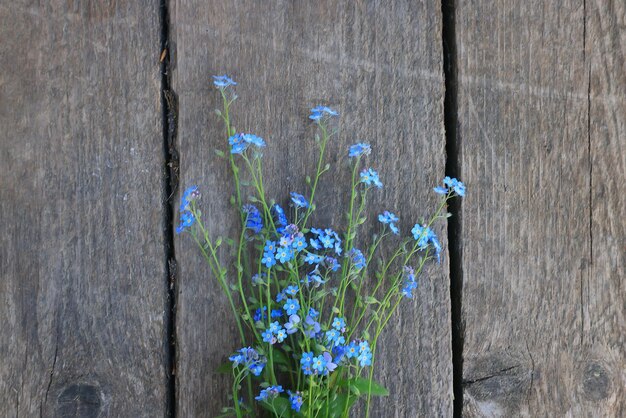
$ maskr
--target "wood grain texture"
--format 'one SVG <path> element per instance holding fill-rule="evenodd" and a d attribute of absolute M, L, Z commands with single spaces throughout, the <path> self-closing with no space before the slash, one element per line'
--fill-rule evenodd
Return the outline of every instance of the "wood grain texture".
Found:
<path fill-rule="evenodd" d="M 182 185 L 199 184 L 203 193 L 202 205 L 214 235 L 232 236 L 238 216 L 228 203 L 233 183 L 226 163 L 215 156 L 214 148 L 226 149 L 222 125 L 212 110 L 222 106 L 219 96 L 211 84 L 210 75 L 227 73 L 239 82 L 234 116 L 236 128 L 265 137 L 268 145 L 264 152 L 265 174 L 269 196 L 286 205 L 289 190 L 304 192 L 304 174 L 312 174 L 316 151 L 313 144 L 314 129 L 307 118 L 311 107 L 320 104 L 335 106 L 341 113 L 339 138 L 328 146 L 332 173 L 322 180 L 315 223 L 340 227 L 347 198 L 347 145 L 361 140 L 373 143 L 372 165 L 378 168 L 387 187 L 373 198 L 369 219 L 384 208 L 397 209 L 405 232 L 434 206 L 436 199 L 431 188 L 444 173 L 443 94 L 440 3 L 432 2 L 281 1 L 277 2 L 238 1 L 224 2 L 178 1 L 172 5 L 172 36 L 176 66 L 173 75 L 173 87 L 179 97 L 179 143 Z M 430 275 L 422 281 L 415 303 L 407 303 L 384 337 L 379 377 L 393 395 L 376 403 L 373 417 L 451 416 L 452 412 L 452 382 L 449 289 L 446 256 L 442 265 L 430 269 Z M 177 409 L 180 416 L 213 417 L 226 403 L 230 379 L 216 374 L 216 369 L 240 343 L 226 301 L 188 236 L 176 241 L 180 275 L 177 299 Z M 436 230 L 445 236 L 442 224 Z"/>
<path fill-rule="evenodd" d="M 458 96 L 462 175 L 470 190 L 462 208 L 463 249 L 464 391 L 464 416 L 529 416 L 626 416 L 625 287 L 624 277 L 625 251 L 624 211 L 626 83 L 624 62 L 626 47 L 625 7 L 623 2 L 578 0 L 555 2 L 457 1 Z"/>
<path fill-rule="evenodd" d="M 2 326 L 0 333 L 0 417 L 34 417 L 163 416 L 165 412 L 164 310 L 166 277 L 164 269 L 162 172 L 163 158 L 159 88 L 159 32 L 158 7 L 151 2 L 54 1 L 47 2 L 15 1 L 0 4 L 0 139 L 0 226 L 0 319 Z"/>

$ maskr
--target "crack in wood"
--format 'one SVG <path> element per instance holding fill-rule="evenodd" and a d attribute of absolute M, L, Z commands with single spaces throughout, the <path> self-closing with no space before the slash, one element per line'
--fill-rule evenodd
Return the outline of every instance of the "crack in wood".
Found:
<path fill-rule="evenodd" d="M 58 333 L 57 333 L 55 345 L 55 349 L 54 356 L 50 373 L 49 379 L 44 398 L 44 401 L 40 409 L 41 416 L 43 416 L 43 406 L 47 404 L 48 395 L 52 384 L 58 355 Z"/>
<path fill-rule="evenodd" d="M 463 380 L 463 384 L 464 386 L 468 386 L 473 384 L 491 379 L 495 377 L 503 376 L 507 372 L 516 368 L 520 367 L 519 363 L 518 365 L 512 366 L 499 370 L 492 374 L 479 378 L 471 380 Z"/>

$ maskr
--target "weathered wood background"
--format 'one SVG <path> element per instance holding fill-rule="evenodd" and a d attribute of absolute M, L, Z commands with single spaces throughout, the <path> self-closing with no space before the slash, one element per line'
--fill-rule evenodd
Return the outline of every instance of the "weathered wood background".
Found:
<path fill-rule="evenodd" d="M 376 417 L 455 416 L 484 417 L 535 416 L 626 417 L 626 4 L 622 0 L 442 1 L 185 1 L 149 2 L 51 0 L 47 2 L 19 0 L 0 4 L 0 228 L 0 417 L 215 416 L 226 400 L 225 378 L 214 371 L 235 346 L 236 334 L 225 303 L 188 238 L 172 238 L 172 211 L 184 186 L 198 183 L 203 191 L 202 205 L 214 232 L 225 235 L 234 231 L 236 218 L 228 202 L 231 186 L 227 165 L 212 150 L 224 146 L 223 129 L 213 111 L 220 103 L 209 76 L 227 72 L 240 83 L 233 117 L 238 128 L 263 136 L 269 144 L 264 156 L 270 195 L 285 204 L 289 190 L 304 190 L 304 174 L 312 172 L 313 130 L 307 119 L 309 107 L 326 103 L 341 110 L 339 138 L 330 145 L 332 175 L 323 179 L 316 222 L 340 226 L 346 179 L 346 145 L 363 139 L 375 146 L 372 161 L 382 174 L 385 188 L 372 202 L 370 215 L 392 206 L 401 216 L 404 230 L 435 203 L 430 188 L 447 172 L 458 174 L 469 188 L 450 225 L 450 250 L 440 268 L 430 270 L 413 303 L 407 304 L 385 335 L 379 377 L 393 393 L 375 404 Z M 447 245 L 445 224 L 437 230 Z"/>

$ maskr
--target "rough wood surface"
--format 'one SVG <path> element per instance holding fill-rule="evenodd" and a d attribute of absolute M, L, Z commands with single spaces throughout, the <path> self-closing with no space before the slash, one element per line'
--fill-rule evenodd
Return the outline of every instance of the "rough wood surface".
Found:
<path fill-rule="evenodd" d="M 350 1 L 280 2 L 237 1 L 227 2 L 179 1 L 172 5 L 172 35 L 174 55 L 173 87 L 179 97 L 179 146 L 181 161 L 181 187 L 198 183 L 203 193 L 201 205 L 215 235 L 232 235 L 237 215 L 228 203 L 233 183 L 226 163 L 215 156 L 214 148 L 225 149 L 224 129 L 212 110 L 222 105 L 209 76 L 226 73 L 237 79 L 239 100 L 233 113 L 237 129 L 261 135 L 269 143 L 264 152 L 265 172 L 270 195 L 285 205 L 289 191 L 304 191 L 304 175 L 312 173 L 315 154 L 312 125 L 307 119 L 310 108 L 318 104 L 335 106 L 341 113 L 339 139 L 330 144 L 331 173 L 323 179 L 316 223 L 340 226 L 346 202 L 348 178 L 346 156 L 348 144 L 363 140 L 373 143 L 372 165 L 378 168 L 387 187 L 371 201 L 370 221 L 384 207 L 398 210 L 406 234 L 411 225 L 433 208 L 436 199 L 431 188 L 444 174 L 443 94 L 440 3 L 436 2 L 354 2 Z M 415 303 L 406 305 L 386 334 L 382 344 L 380 378 L 393 394 L 375 405 L 374 417 L 452 416 L 452 384 L 449 289 L 446 256 L 442 265 L 431 269 L 431 275 L 422 281 Z M 239 344 L 226 300 L 188 236 L 176 241 L 180 275 L 177 302 L 177 409 L 180 416 L 213 417 L 227 401 L 228 378 L 216 373 L 216 369 Z M 446 236 L 441 224 L 437 232 Z"/>
<path fill-rule="evenodd" d="M 149 2 L 54 1 L 48 2 L 13 1 L 0 4 L 0 165 L 3 171 L 0 180 L 0 323 L 0 417 L 29 417 L 164 416 L 166 395 L 164 344 L 165 273 L 164 269 L 162 171 L 163 160 L 159 87 L 159 31 L 158 8 Z"/>
<path fill-rule="evenodd" d="M 626 7 L 623 1 L 460 1 L 456 5 L 459 93 L 458 97 L 462 176 L 470 191 L 462 209 L 463 246 L 464 394 L 464 416 L 523 416 L 614 417 L 626 415 L 626 311 L 624 202 L 626 115 Z"/>

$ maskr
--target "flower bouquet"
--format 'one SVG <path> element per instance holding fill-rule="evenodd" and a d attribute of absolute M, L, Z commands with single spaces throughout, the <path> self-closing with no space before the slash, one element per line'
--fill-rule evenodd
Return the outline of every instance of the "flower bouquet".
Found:
<path fill-rule="evenodd" d="M 280 417 L 347 417 L 356 402 L 363 398 L 365 414 L 369 417 L 371 396 L 386 396 L 389 391 L 373 380 L 377 344 L 381 333 L 404 298 L 411 298 L 421 272 L 428 261 L 440 259 L 441 246 L 431 226 L 436 221 L 449 216 L 445 211 L 448 199 L 465 194 L 465 186 L 458 180 L 447 177 L 433 190 L 442 196 L 438 206 L 430 218 L 414 225 L 409 236 L 401 239 L 397 216 L 388 210 L 378 215 L 379 231 L 370 239 L 368 248 L 357 248 L 359 227 L 366 222 L 366 203 L 370 194 L 383 187 L 378 173 L 363 163 L 373 150 L 366 142 L 349 146 L 348 153 L 352 171 L 345 232 L 341 234 L 328 227 L 310 225 L 320 178 L 331 168 L 324 162 L 326 145 L 337 133 L 334 124 L 339 114 L 329 107 L 319 106 L 312 109 L 310 119 L 317 125 L 319 154 L 314 175 L 305 179 L 309 189 L 303 194 L 291 191 L 289 211 L 267 198 L 264 188 L 261 150 L 267 145 L 263 139 L 250 133 L 238 133 L 233 129 L 229 111 L 236 98 L 232 90 L 236 83 L 227 76 L 215 76 L 214 81 L 223 101 L 223 109 L 216 111 L 223 121 L 229 150 L 216 152 L 229 160 L 234 180 L 234 203 L 241 218 L 241 232 L 233 239 L 214 238 L 202 219 L 199 188 L 194 185 L 185 190 L 180 207 L 180 223 L 176 233 L 188 233 L 196 243 L 228 301 L 241 338 L 241 348 L 234 347 L 228 362 L 220 369 L 232 374 L 232 405 L 224 408 L 222 416 L 253 416 L 267 414 Z M 234 253 L 232 264 L 223 265 L 220 251 Z"/>

